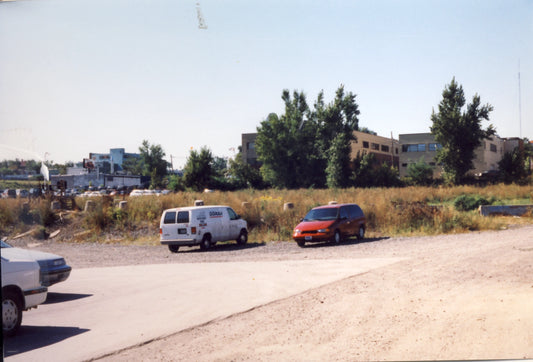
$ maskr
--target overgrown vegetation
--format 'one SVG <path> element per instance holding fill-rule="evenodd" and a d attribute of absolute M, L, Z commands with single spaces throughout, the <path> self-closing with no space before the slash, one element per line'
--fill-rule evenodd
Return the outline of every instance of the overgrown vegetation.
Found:
<path fill-rule="evenodd" d="M 479 206 L 486 205 L 491 205 L 495 203 L 496 200 L 493 196 L 488 199 L 479 195 L 461 195 L 456 198 L 453 202 L 455 209 L 459 211 L 468 211 L 475 210 L 479 208 Z"/>
<path fill-rule="evenodd" d="M 250 241 L 290 240 L 293 228 L 310 208 L 333 201 L 358 203 L 368 218 L 367 237 L 407 235 L 428 235 L 476 230 L 499 229 L 510 223 L 533 223 L 531 216 L 521 218 L 495 217 L 482 217 L 475 211 L 469 211 L 484 203 L 515 204 L 533 203 L 532 187 L 500 184 L 482 188 L 471 186 L 447 187 L 358 188 L 316 190 L 312 189 L 288 190 L 255 190 L 251 189 L 233 192 L 215 192 L 211 193 L 183 192 L 168 195 L 127 198 L 127 209 L 120 208 L 118 203 L 123 199 L 101 198 L 91 198 L 94 205 L 91 211 L 82 211 L 88 199 L 77 198 L 76 202 L 79 210 L 68 212 L 72 225 L 66 220 L 65 213 L 51 212 L 47 201 L 23 201 L 16 199 L 0 199 L 0 236 L 12 236 L 41 226 L 37 234 L 44 235 L 58 228 L 71 228 L 79 224 L 78 234 L 83 234 L 82 240 L 100 241 L 105 240 L 124 241 L 138 238 L 142 230 L 150 243 L 157 243 L 159 222 L 162 211 L 167 208 L 193 205 L 195 200 L 202 199 L 206 205 L 223 204 L 231 206 L 248 222 Z M 283 212 L 283 205 L 288 202 L 294 203 L 294 208 Z"/>

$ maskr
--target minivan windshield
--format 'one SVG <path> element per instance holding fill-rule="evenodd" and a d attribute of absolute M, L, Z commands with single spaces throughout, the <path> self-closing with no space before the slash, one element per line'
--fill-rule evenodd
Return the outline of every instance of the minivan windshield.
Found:
<path fill-rule="evenodd" d="M 308 214 L 304 217 L 303 221 L 320 221 L 333 220 L 337 219 L 338 213 L 339 208 L 325 208 L 323 209 L 314 209 L 308 212 Z"/>

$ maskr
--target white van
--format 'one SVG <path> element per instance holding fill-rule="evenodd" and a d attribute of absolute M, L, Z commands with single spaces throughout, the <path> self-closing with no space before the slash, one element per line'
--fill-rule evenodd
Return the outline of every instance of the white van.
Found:
<path fill-rule="evenodd" d="M 246 244 L 248 237 L 247 226 L 247 222 L 240 217 L 231 207 L 218 205 L 216 206 L 196 206 L 168 209 L 163 212 L 160 223 L 160 241 L 162 245 L 168 245 L 170 252 L 178 252 L 179 246 L 189 246 L 200 245 L 202 250 L 206 250 L 211 246 L 215 245 L 219 241 L 236 240 L 238 244 Z"/>

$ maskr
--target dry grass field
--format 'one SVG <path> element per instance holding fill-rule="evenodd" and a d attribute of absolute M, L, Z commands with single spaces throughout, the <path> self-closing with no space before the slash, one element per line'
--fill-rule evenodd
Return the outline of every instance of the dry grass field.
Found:
<path fill-rule="evenodd" d="M 159 219 L 163 210 L 168 208 L 193 205 L 196 200 L 203 200 L 206 205 L 222 204 L 231 206 L 248 222 L 251 241 L 289 240 L 293 228 L 304 215 L 313 207 L 335 201 L 339 203 L 357 203 L 362 207 L 368 219 L 367 236 L 372 237 L 410 235 L 430 235 L 456 233 L 478 230 L 498 230 L 510 224 L 527 224 L 532 222 L 531 214 L 521 218 L 511 217 L 481 217 L 477 211 L 459 211 L 452 204 L 458 196 L 467 195 L 484 198 L 496 204 L 533 204 L 533 190 L 531 186 L 506 185 L 501 184 L 482 187 L 467 186 L 447 187 L 362 188 L 317 190 L 313 189 L 287 190 L 246 190 L 234 192 L 217 192 L 205 193 L 183 192 L 159 196 L 90 198 L 96 205 L 93 211 L 87 212 L 83 211 L 89 198 L 76 197 L 74 211 L 50 212 L 50 200 L 0 199 L 0 235 L 11 237 L 32 230 L 34 236 L 43 238 L 59 228 L 69 232 L 62 232 L 59 240 L 68 241 L 145 242 L 158 233 Z M 128 201 L 127 209 L 119 209 L 118 202 L 124 200 Z M 284 210 L 285 203 L 292 203 L 292 208 Z"/>

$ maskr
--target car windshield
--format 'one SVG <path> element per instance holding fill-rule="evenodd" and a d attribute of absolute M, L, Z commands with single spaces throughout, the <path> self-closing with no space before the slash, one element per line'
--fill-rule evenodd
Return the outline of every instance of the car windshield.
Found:
<path fill-rule="evenodd" d="M 320 221 L 331 220 L 335 220 L 337 217 L 338 213 L 338 209 L 336 208 L 326 208 L 322 209 L 314 209 L 310 211 L 309 212 L 302 221 L 314 221 L 318 220 Z"/>

